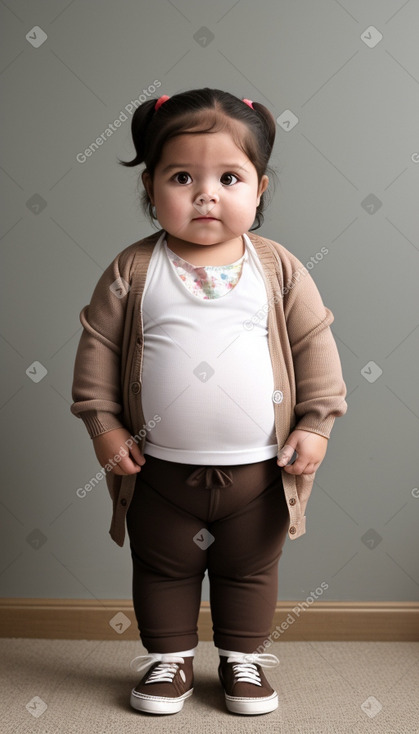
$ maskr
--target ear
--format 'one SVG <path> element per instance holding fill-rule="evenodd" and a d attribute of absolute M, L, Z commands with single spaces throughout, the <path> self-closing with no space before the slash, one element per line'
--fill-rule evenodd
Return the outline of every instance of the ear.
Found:
<path fill-rule="evenodd" d="M 265 192 L 268 187 L 269 183 L 269 179 L 267 175 L 263 175 L 262 178 L 258 188 L 258 191 L 257 206 L 259 206 L 260 202 L 261 195 Z"/>
<path fill-rule="evenodd" d="M 149 172 L 147 170 L 142 173 L 142 181 L 145 189 L 151 201 L 152 205 L 154 205 L 153 184 L 152 179 Z"/>

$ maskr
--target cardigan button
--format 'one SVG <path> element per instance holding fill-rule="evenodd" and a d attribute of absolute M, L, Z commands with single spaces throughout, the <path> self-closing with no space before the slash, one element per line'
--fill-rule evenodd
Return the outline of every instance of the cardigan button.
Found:
<path fill-rule="evenodd" d="M 126 498 L 122 498 L 120 501 L 120 503 L 122 506 L 126 506 L 127 505 L 127 501 Z"/>
<path fill-rule="evenodd" d="M 289 529 L 290 534 L 294 534 L 296 533 L 296 529 L 295 526 L 291 526 Z"/>
<path fill-rule="evenodd" d="M 138 394 L 140 391 L 140 384 L 139 382 L 135 382 L 131 384 L 131 390 L 133 394 Z"/>
<path fill-rule="evenodd" d="M 294 498 L 290 498 L 289 502 L 290 506 L 291 504 L 292 506 L 296 504 L 296 499 L 293 497 Z"/>
<path fill-rule="evenodd" d="M 275 404 L 279 404 L 282 403 L 283 399 L 283 395 L 282 391 L 278 390 L 276 390 L 273 392 L 272 399 Z"/>

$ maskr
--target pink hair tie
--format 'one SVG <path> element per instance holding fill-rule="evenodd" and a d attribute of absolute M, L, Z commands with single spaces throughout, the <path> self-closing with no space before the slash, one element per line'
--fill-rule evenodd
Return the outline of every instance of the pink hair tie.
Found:
<path fill-rule="evenodd" d="M 155 111 L 157 111 L 162 104 L 167 101 L 170 97 L 166 95 L 162 95 L 157 101 L 155 105 Z"/>
<path fill-rule="evenodd" d="M 253 106 L 253 102 L 251 100 L 247 99 L 243 99 L 242 101 L 247 104 L 250 108 L 254 109 Z"/>

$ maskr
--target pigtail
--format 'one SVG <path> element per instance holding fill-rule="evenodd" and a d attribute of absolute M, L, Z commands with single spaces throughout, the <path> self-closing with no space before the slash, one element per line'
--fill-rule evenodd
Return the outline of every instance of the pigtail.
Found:
<path fill-rule="evenodd" d="M 263 118 L 265 125 L 267 133 L 267 137 L 269 148 L 269 152 L 271 152 L 274 144 L 276 133 L 276 123 L 274 118 L 271 112 L 262 104 L 257 102 L 253 102 L 253 109 Z"/>
<path fill-rule="evenodd" d="M 156 99 L 151 99 L 137 107 L 133 115 L 131 125 L 131 132 L 136 154 L 135 158 L 131 161 L 127 162 L 117 159 L 121 165 L 129 167 L 137 166 L 145 161 L 146 153 L 146 140 L 147 130 L 152 119 L 155 113 L 155 109 Z"/>

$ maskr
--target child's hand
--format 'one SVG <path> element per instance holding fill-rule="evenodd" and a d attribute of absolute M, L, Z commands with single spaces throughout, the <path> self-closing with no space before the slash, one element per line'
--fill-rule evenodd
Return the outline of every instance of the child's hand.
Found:
<path fill-rule="evenodd" d="M 287 473 L 296 475 L 312 473 L 316 471 L 323 459 L 326 453 L 328 440 L 326 437 L 307 431 L 297 429 L 290 433 L 286 443 L 281 450 L 277 460 L 278 466 L 282 467 Z M 291 466 L 285 466 L 290 460 L 295 450 L 299 456 Z"/>
<path fill-rule="evenodd" d="M 112 460 L 115 464 L 110 472 L 119 475 L 128 475 L 138 473 L 146 460 L 141 453 L 139 447 L 133 439 L 130 433 L 125 429 L 122 428 L 109 431 L 93 438 L 93 443 L 96 456 L 101 466 L 104 467 Z M 128 446 L 125 442 L 131 437 L 131 441 Z"/>

